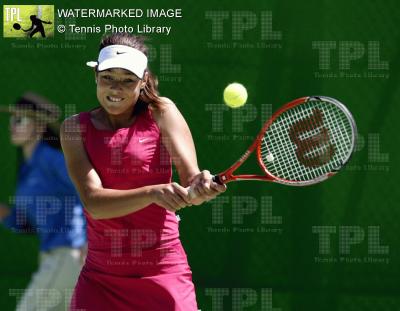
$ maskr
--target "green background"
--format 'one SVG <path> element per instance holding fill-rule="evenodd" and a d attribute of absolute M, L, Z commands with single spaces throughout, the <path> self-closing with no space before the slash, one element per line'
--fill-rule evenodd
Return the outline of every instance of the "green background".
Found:
<path fill-rule="evenodd" d="M 76 24 L 89 26 L 113 23 L 120 26 L 142 24 L 172 26 L 171 35 L 150 34 L 152 51 L 150 69 L 160 77 L 160 93 L 175 101 L 189 124 L 196 144 L 200 168 L 216 172 L 222 171 L 243 153 L 262 124 L 265 108 L 275 110 L 284 103 L 299 97 L 318 94 L 334 97 L 346 104 L 356 119 L 360 138 L 358 147 L 348 167 L 337 176 L 324 183 L 304 188 L 295 188 L 256 182 L 229 183 L 228 191 L 213 202 L 181 212 L 181 238 L 189 258 L 197 293 L 199 308 L 206 310 L 396 310 L 400 304 L 399 293 L 400 261 L 398 220 L 400 216 L 398 187 L 399 167 L 394 160 L 398 159 L 399 143 L 400 40 L 398 22 L 400 4 L 395 0 L 378 1 L 231 1 L 190 2 L 169 1 L 168 5 L 162 1 L 118 1 L 112 6 L 106 1 L 97 1 L 83 6 L 87 8 L 183 8 L 183 19 L 76 19 Z M 96 59 L 100 34 L 75 35 L 58 33 L 55 29 L 55 37 L 46 40 L 0 39 L 2 104 L 6 106 L 27 90 L 33 90 L 50 98 L 65 111 L 65 117 L 73 113 L 88 110 L 97 105 L 93 73 L 84 63 Z M 37 265 L 37 242 L 33 236 L 18 236 L 0 228 L 0 310 L 14 310 L 15 298 L 7 295 L 10 288 L 24 288 Z M 4 114 L 0 117 L 1 167 L 0 201 L 7 202 L 14 191 L 17 156 L 17 150 L 9 144 L 8 118 Z M 223 111 L 223 121 L 213 120 L 222 104 L 222 91 L 227 84 L 236 80 L 247 87 L 249 94 L 248 104 L 243 109 Z M 339 247 L 344 239 L 339 236 L 349 226 L 365 233 L 362 242 L 352 245 L 349 254 L 343 254 Z M 330 234 L 330 254 L 323 254 L 319 245 L 319 235 L 312 232 L 318 226 L 333 227 L 337 234 Z M 238 38 L 233 17 L 243 14 L 255 16 L 255 26 Z M 273 31 L 281 33 L 281 38 L 263 40 L 261 34 L 263 27 L 261 15 L 265 11 L 271 11 Z M 213 37 L 211 18 L 206 17 L 212 10 L 227 15 L 219 38 Z M 368 227 L 379 227 L 379 244 L 388 247 L 384 254 L 374 254 L 369 247 L 375 236 L 368 236 Z M 319 58 L 318 41 L 337 45 L 330 53 L 330 69 Z M 314 257 L 352 260 L 369 258 L 377 263 L 317 263 Z M 377 50 L 368 49 L 369 42 L 378 42 L 380 61 L 388 63 L 378 70 L 372 61 Z M 363 56 L 351 61 L 348 69 L 343 68 L 346 50 L 352 55 L 364 48 Z M 272 200 L 272 215 L 279 217 L 275 223 L 265 223 L 264 211 L 268 209 L 267 200 Z M 81 7 L 68 1 L 57 1 L 55 9 Z M 225 293 L 222 304 L 212 303 L 218 292 Z M 258 171 L 257 164 L 248 162 L 245 171 Z M 236 214 L 244 210 L 249 212 L 237 223 Z M 55 25 L 73 23 L 55 17 Z M 241 130 L 236 121 L 249 118 Z M 257 232 L 258 227 L 282 232 Z M 267 304 L 268 290 L 272 290 L 272 303 Z M 338 77 L 316 77 L 316 72 Z M 348 42 L 359 50 L 346 49 Z M 232 232 L 241 229 L 255 232 Z M 363 77 L 365 72 L 376 77 Z M 33 4 L 20 0 L 17 4 Z"/>

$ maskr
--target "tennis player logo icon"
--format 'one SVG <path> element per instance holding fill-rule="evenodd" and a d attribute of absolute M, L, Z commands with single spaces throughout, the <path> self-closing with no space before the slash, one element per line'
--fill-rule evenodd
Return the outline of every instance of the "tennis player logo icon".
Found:
<path fill-rule="evenodd" d="M 3 8 L 3 36 L 7 38 L 46 38 L 54 36 L 54 5 L 4 5 Z"/>

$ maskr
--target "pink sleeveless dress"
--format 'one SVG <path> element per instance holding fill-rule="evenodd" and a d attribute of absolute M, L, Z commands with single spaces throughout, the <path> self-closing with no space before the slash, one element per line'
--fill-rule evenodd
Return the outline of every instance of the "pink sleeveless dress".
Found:
<path fill-rule="evenodd" d="M 186 311 L 197 310 L 194 286 L 192 282 L 192 275 L 185 252 L 179 239 L 178 222 L 175 214 L 155 204 L 151 204 L 141 210 L 125 216 L 103 220 L 95 220 L 85 211 L 88 235 L 88 253 L 85 264 L 80 274 L 71 303 L 71 310 L 100 311 Z M 121 189 L 132 189 L 154 184 L 169 183 L 172 175 L 170 155 L 161 143 L 160 132 L 148 109 L 140 114 L 129 128 L 123 128 L 113 131 L 96 129 L 91 121 L 89 112 L 80 113 L 79 117 L 83 142 L 89 159 L 101 179 L 104 188 Z"/>

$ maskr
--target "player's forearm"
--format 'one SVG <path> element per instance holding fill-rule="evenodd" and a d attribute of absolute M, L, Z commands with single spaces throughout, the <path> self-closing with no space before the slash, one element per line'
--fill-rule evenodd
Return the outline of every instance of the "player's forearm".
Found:
<path fill-rule="evenodd" d="M 95 219 L 106 219 L 124 216 L 142 209 L 154 202 L 154 198 L 152 190 L 154 186 L 147 186 L 129 190 L 122 190 L 101 188 L 89 190 L 82 200 L 88 213 Z"/>

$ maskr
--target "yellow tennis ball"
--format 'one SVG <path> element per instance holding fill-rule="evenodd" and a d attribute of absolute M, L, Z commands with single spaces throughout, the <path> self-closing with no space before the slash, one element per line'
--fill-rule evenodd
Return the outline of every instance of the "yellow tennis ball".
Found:
<path fill-rule="evenodd" d="M 239 83 L 231 83 L 224 89 L 223 96 L 224 101 L 229 107 L 233 108 L 237 108 L 242 106 L 246 103 L 248 96 L 246 88 L 241 84 Z"/>

